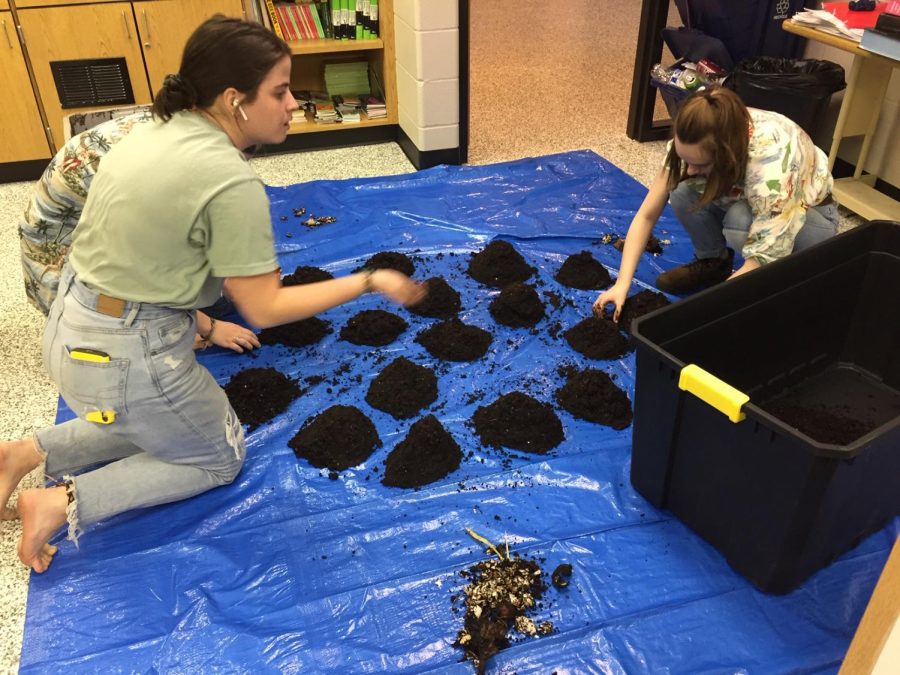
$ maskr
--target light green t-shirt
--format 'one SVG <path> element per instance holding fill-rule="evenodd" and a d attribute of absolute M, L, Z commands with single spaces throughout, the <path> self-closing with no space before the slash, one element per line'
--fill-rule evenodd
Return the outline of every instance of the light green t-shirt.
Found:
<path fill-rule="evenodd" d="M 78 278 L 94 290 L 122 299 L 188 309 L 210 306 L 220 297 L 224 277 L 260 275 L 277 269 L 268 201 L 263 184 L 244 157 L 221 129 L 199 114 L 181 111 L 164 123 L 157 120 L 133 131 L 106 155 L 90 189 L 84 211 L 75 232 L 69 260 Z"/>

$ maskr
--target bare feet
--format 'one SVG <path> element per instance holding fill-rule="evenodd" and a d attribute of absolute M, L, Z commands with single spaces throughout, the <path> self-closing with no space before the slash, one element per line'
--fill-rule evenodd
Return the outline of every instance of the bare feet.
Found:
<path fill-rule="evenodd" d="M 19 495 L 19 511 L 22 521 L 22 534 L 18 544 L 18 555 L 23 564 L 31 567 L 36 573 L 43 573 L 49 566 L 58 548 L 48 544 L 48 539 L 67 521 L 66 512 L 68 497 L 64 486 L 57 487 L 26 490 Z"/>
<path fill-rule="evenodd" d="M 11 520 L 17 517 L 16 511 L 8 507 L 8 500 L 22 479 L 32 470 L 41 464 L 42 458 L 36 449 L 33 440 L 29 438 L 16 441 L 0 442 L 0 520 Z"/>

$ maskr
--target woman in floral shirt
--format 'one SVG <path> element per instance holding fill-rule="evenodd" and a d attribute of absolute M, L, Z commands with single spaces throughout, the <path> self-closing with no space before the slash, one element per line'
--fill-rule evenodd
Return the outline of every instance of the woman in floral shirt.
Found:
<path fill-rule="evenodd" d="M 831 196 L 833 181 L 826 156 L 796 123 L 777 113 L 747 108 L 732 90 L 713 88 L 698 91 L 684 103 L 674 122 L 674 138 L 669 145 L 665 166 L 650 187 L 649 192 L 629 227 L 616 284 L 598 297 L 593 309 L 600 314 L 607 303 L 614 303 L 617 319 L 640 258 L 652 230 L 668 201 L 691 238 L 697 259 L 660 275 L 655 285 L 664 292 L 682 294 L 716 284 L 808 247 L 836 234 L 838 219 L 837 205 Z M 733 272 L 733 251 L 729 245 L 740 250 L 745 263 Z"/>

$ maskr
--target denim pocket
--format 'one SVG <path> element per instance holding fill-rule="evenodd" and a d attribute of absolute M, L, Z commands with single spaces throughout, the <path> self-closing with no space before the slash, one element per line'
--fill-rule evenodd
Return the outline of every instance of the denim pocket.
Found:
<path fill-rule="evenodd" d="M 184 312 L 177 315 L 172 319 L 167 321 L 157 328 L 158 342 L 152 343 L 151 354 L 154 356 L 158 354 L 163 353 L 177 346 L 185 338 L 187 333 L 191 333 L 191 343 L 193 343 L 194 326 L 194 322 L 191 314 Z"/>
<path fill-rule="evenodd" d="M 97 362 L 81 360 L 71 356 L 67 347 L 63 346 L 61 351 L 57 384 L 65 401 L 79 417 L 83 417 L 87 412 L 112 410 L 120 414 L 125 413 L 125 392 L 129 363 L 128 359 L 112 358 L 107 362 Z"/>

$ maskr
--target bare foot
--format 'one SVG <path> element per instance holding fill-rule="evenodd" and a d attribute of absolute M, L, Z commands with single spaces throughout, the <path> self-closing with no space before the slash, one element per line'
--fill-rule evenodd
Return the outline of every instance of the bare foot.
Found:
<path fill-rule="evenodd" d="M 26 490 L 19 495 L 19 510 L 22 520 L 22 534 L 18 544 L 18 555 L 23 564 L 31 567 L 36 573 L 43 573 L 49 566 L 58 548 L 47 543 L 49 539 L 66 521 L 66 510 L 68 503 L 68 497 L 64 486 Z"/>
<path fill-rule="evenodd" d="M 9 508 L 7 504 L 10 497 L 22 479 L 32 470 L 41 464 L 42 458 L 35 448 L 32 438 L 8 442 L 0 442 L 0 520 L 11 520 L 17 517 L 15 509 Z"/>

